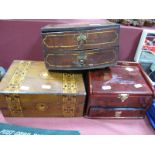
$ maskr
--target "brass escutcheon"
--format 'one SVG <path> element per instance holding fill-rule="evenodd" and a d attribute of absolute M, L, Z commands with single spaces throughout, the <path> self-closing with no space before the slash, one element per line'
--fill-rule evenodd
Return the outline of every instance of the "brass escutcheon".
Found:
<path fill-rule="evenodd" d="M 129 94 L 120 94 L 119 93 L 118 98 L 120 98 L 123 103 L 127 98 L 128 100 Z"/>
<path fill-rule="evenodd" d="M 87 40 L 87 36 L 82 33 L 81 32 L 79 36 L 77 36 L 78 45 L 78 49 L 79 47 L 80 49 Z"/>
<path fill-rule="evenodd" d="M 86 41 L 87 40 L 87 36 L 81 33 L 79 34 L 81 35 L 77 36 L 77 40 L 78 42 L 81 41 Z"/>
<path fill-rule="evenodd" d="M 48 106 L 44 103 L 39 103 L 36 105 L 36 109 L 39 111 L 43 112 L 47 110 L 48 108 Z"/>

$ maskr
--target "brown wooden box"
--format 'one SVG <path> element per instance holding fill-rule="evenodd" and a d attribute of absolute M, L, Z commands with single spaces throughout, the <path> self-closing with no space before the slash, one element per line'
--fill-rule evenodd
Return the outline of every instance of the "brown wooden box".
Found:
<path fill-rule="evenodd" d="M 101 68 L 109 66 L 116 64 L 118 58 L 119 34 L 119 26 L 120 25 L 108 22 L 97 24 L 98 23 L 90 24 L 82 24 L 70 25 L 72 24 L 64 25 L 48 25 L 42 28 L 42 40 L 44 55 L 45 63 L 48 70 L 79 70 L 92 69 Z"/>
<path fill-rule="evenodd" d="M 105 69 L 93 71 L 89 71 L 88 76 L 88 85 L 89 87 L 88 102 L 86 115 L 89 117 L 101 117 L 130 118 L 136 118 L 134 117 L 140 118 L 145 116 L 145 112 L 151 104 L 152 103 L 153 95 L 153 89 L 151 84 L 147 78 L 140 64 L 133 62 L 121 61 L 123 62 L 118 62 L 117 65 Z"/>
<path fill-rule="evenodd" d="M 85 101 L 85 96 L 86 94 L 83 81 L 82 74 L 77 74 L 52 72 L 48 72 L 45 67 L 44 62 L 40 61 L 14 61 L 5 76 L 2 80 L 0 84 L 0 109 L 5 116 L 22 117 L 20 116 L 31 117 L 64 117 L 83 116 L 83 109 Z"/>

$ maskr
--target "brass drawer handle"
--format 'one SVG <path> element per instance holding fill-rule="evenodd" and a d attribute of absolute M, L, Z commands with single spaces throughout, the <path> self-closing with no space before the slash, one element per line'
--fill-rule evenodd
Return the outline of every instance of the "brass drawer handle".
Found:
<path fill-rule="evenodd" d="M 85 34 L 81 33 L 79 34 L 81 35 L 77 36 L 78 46 L 78 48 L 82 48 L 83 44 L 87 41 L 87 36 Z"/>
<path fill-rule="evenodd" d="M 121 117 L 122 113 L 122 111 L 116 111 L 115 113 L 115 117 Z"/>

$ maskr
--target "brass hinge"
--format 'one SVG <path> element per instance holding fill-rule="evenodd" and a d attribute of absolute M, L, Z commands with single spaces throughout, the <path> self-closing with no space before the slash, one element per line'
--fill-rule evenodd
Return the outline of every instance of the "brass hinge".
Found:
<path fill-rule="evenodd" d="M 8 106 L 8 108 L 10 112 L 11 116 L 18 117 L 19 116 L 23 116 L 22 107 L 21 106 L 20 97 L 18 95 L 14 94 L 9 94 L 11 95 L 6 95 L 6 99 Z"/>

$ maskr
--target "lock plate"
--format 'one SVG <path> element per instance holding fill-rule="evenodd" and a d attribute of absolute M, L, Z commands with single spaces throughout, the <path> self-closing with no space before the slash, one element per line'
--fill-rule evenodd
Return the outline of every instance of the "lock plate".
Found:
<path fill-rule="evenodd" d="M 44 103 L 40 103 L 36 104 L 36 107 L 37 111 L 42 112 L 43 112 L 47 111 L 48 107 L 48 105 Z"/>
<path fill-rule="evenodd" d="M 130 94 L 119 94 L 118 97 L 119 98 L 121 99 L 121 102 L 123 102 L 128 99 L 129 95 Z"/>

